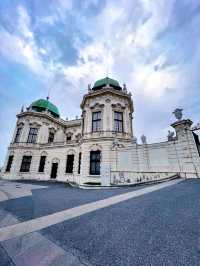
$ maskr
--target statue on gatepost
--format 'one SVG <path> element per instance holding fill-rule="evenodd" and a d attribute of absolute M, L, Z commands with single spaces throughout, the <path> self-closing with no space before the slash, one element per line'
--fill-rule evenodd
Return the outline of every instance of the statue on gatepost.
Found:
<path fill-rule="evenodd" d="M 142 135 L 141 138 L 142 144 L 147 144 L 147 139 L 145 135 Z"/>
<path fill-rule="evenodd" d="M 88 84 L 88 93 L 90 93 L 92 91 L 91 86 L 91 84 Z"/>
<path fill-rule="evenodd" d="M 126 93 L 127 93 L 127 88 L 125 82 L 123 85 L 123 92 Z"/>
<path fill-rule="evenodd" d="M 173 113 L 174 114 L 176 119 L 179 121 L 182 119 L 183 114 L 182 113 L 183 109 L 177 108 L 176 108 Z"/>
<path fill-rule="evenodd" d="M 169 130 L 168 131 L 168 136 L 167 134 L 168 141 L 173 141 L 174 139 L 174 132 L 173 132 Z"/>

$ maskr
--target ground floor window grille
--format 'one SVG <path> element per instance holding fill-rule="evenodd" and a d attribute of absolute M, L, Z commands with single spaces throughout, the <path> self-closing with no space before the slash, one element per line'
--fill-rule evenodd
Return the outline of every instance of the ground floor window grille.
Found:
<path fill-rule="evenodd" d="M 10 155 L 8 159 L 7 165 L 6 168 L 6 172 L 10 172 L 10 171 L 12 164 L 14 156 L 12 155 Z"/>
<path fill-rule="evenodd" d="M 30 167 L 32 158 L 32 156 L 23 156 L 21 165 L 20 172 L 29 172 L 30 171 Z"/>
<path fill-rule="evenodd" d="M 81 164 L 81 157 L 82 155 L 83 154 L 79 153 L 79 157 L 78 168 L 78 174 L 80 174 Z"/>
<path fill-rule="evenodd" d="M 74 155 L 72 154 L 67 156 L 66 172 L 67 173 L 73 173 L 73 169 L 74 159 Z"/>
<path fill-rule="evenodd" d="M 44 172 L 44 169 L 46 160 L 46 156 L 41 156 L 40 159 L 39 169 L 38 172 Z"/>
<path fill-rule="evenodd" d="M 100 162 L 101 152 L 99 151 L 91 151 L 90 154 L 90 174 L 93 175 L 100 175 Z"/>

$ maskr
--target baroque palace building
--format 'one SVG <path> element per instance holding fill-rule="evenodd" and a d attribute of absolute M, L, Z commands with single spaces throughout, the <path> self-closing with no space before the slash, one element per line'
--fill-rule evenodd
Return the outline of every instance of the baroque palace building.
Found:
<path fill-rule="evenodd" d="M 178 174 L 185 177 L 200 177 L 200 168 L 199 143 L 197 135 L 193 133 L 191 129 L 192 121 L 179 119 L 172 126 L 176 132 L 176 136 L 170 133 L 166 142 L 151 144 L 147 144 L 145 136 L 142 137 L 142 144 L 138 144 L 133 134 L 132 120 L 134 109 L 131 92 L 128 93 L 125 84 L 122 88 L 116 80 L 107 77 L 95 82 L 93 87 L 88 86 L 88 91 L 83 97 L 81 105 L 82 114 L 80 119 L 70 120 L 63 120 L 60 116 L 58 108 L 47 99 L 40 99 L 34 102 L 27 108 L 17 115 L 17 121 L 15 130 L 7 154 L 2 174 L 2 177 L 6 179 L 19 179 L 54 180 L 66 182 L 74 182 L 80 184 L 96 184 L 109 185 L 113 183 L 125 182 L 132 183 L 148 180 L 164 178 Z"/>

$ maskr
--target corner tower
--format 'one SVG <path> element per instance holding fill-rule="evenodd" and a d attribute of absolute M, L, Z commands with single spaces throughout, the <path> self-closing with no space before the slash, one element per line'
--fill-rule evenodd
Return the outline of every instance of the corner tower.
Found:
<path fill-rule="evenodd" d="M 119 85 L 119 82 L 113 79 L 106 77 L 95 82 L 93 87 L 88 86 L 88 93 L 84 95 L 81 105 L 83 121 L 83 139 L 102 137 L 103 138 L 116 138 L 122 141 L 128 142 L 132 140 L 133 136 L 132 121 L 132 115 L 134 110 L 131 95 L 131 93 L 128 93 L 125 84 L 123 88 Z"/>
<path fill-rule="evenodd" d="M 110 178 L 106 176 L 114 166 L 113 167 L 114 158 L 112 158 L 113 154 L 112 149 L 116 144 L 122 147 L 129 146 L 133 140 L 132 117 L 134 109 L 131 94 L 127 92 L 126 86 L 121 87 L 118 81 L 107 77 L 96 81 L 92 88 L 89 84 L 87 94 L 84 95 L 81 105 L 82 113 L 82 144 L 83 158 L 82 169 L 83 183 L 92 182 L 100 182 L 99 176 L 106 177 L 108 182 Z"/>

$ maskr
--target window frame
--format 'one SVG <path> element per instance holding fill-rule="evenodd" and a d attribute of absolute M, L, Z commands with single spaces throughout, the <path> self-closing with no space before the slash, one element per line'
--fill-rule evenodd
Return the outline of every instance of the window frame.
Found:
<path fill-rule="evenodd" d="M 82 154 L 83 153 L 79 152 L 78 165 L 78 174 L 80 174 L 81 168 L 81 166 Z"/>
<path fill-rule="evenodd" d="M 123 133 L 124 132 L 123 117 L 123 112 L 121 111 L 114 111 L 114 131 L 119 133 Z M 121 118 L 119 118 L 119 115 L 121 115 Z M 116 116 L 117 114 L 117 118 Z"/>
<path fill-rule="evenodd" d="M 68 154 L 67 157 L 66 164 L 66 168 L 65 173 L 68 174 L 73 174 L 74 166 L 74 156 L 75 158 L 74 154 Z"/>
<path fill-rule="evenodd" d="M 90 175 L 100 175 L 100 174 L 101 170 L 100 172 L 101 158 L 101 151 L 99 150 L 95 151 L 90 151 Z M 95 156 L 93 156 L 94 154 Z M 96 152 L 96 155 L 95 154 Z"/>
<path fill-rule="evenodd" d="M 6 172 L 10 172 L 12 165 L 14 157 L 14 155 L 9 155 L 6 167 L 6 171 L 5 169 Z"/>
<path fill-rule="evenodd" d="M 55 133 L 50 131 L 49 134 L 48 139 L 48 143 L 53 143 L 54 141 Z"/>
<path fill-rule="evenodd" d="M 30 172 L 30 168 L 32 159 L 32 156 L 30 156 L 24 155 L 22 158 L 21 166 L 20 168 L 20 172 Z"/>
<path fill-rule="evenodd" d="M 38 132 L 38 128 L 36 127 L 30 127 L 28 136 L 27 141 L 27 143 L 30 143 L 35 144 L 37 141 Z"/>
<path fill-rule="evenodd" d="M 95 111 L 93 112 L 92 113 L 92 132 L 97 132 L 101 131 L 102 125 L 102 111 Z M 96 119 L 95 117 L 96 115 Z"/>
<path fill-rule="evenodd" d="M 20 141 L 20 139 L 22 131 L 22 127 L 18 127 L 16 133 L 14 141 L 14 143 L 19 143 Z"/>
<path fill-rule="evenodd" d="M 46 157 L 48 156 L 44 155 L 42 155 L 41 154 L 40 159 L 38 170 L 39 173 L 44 173 L 45 166 L 46 162 Z"/>

